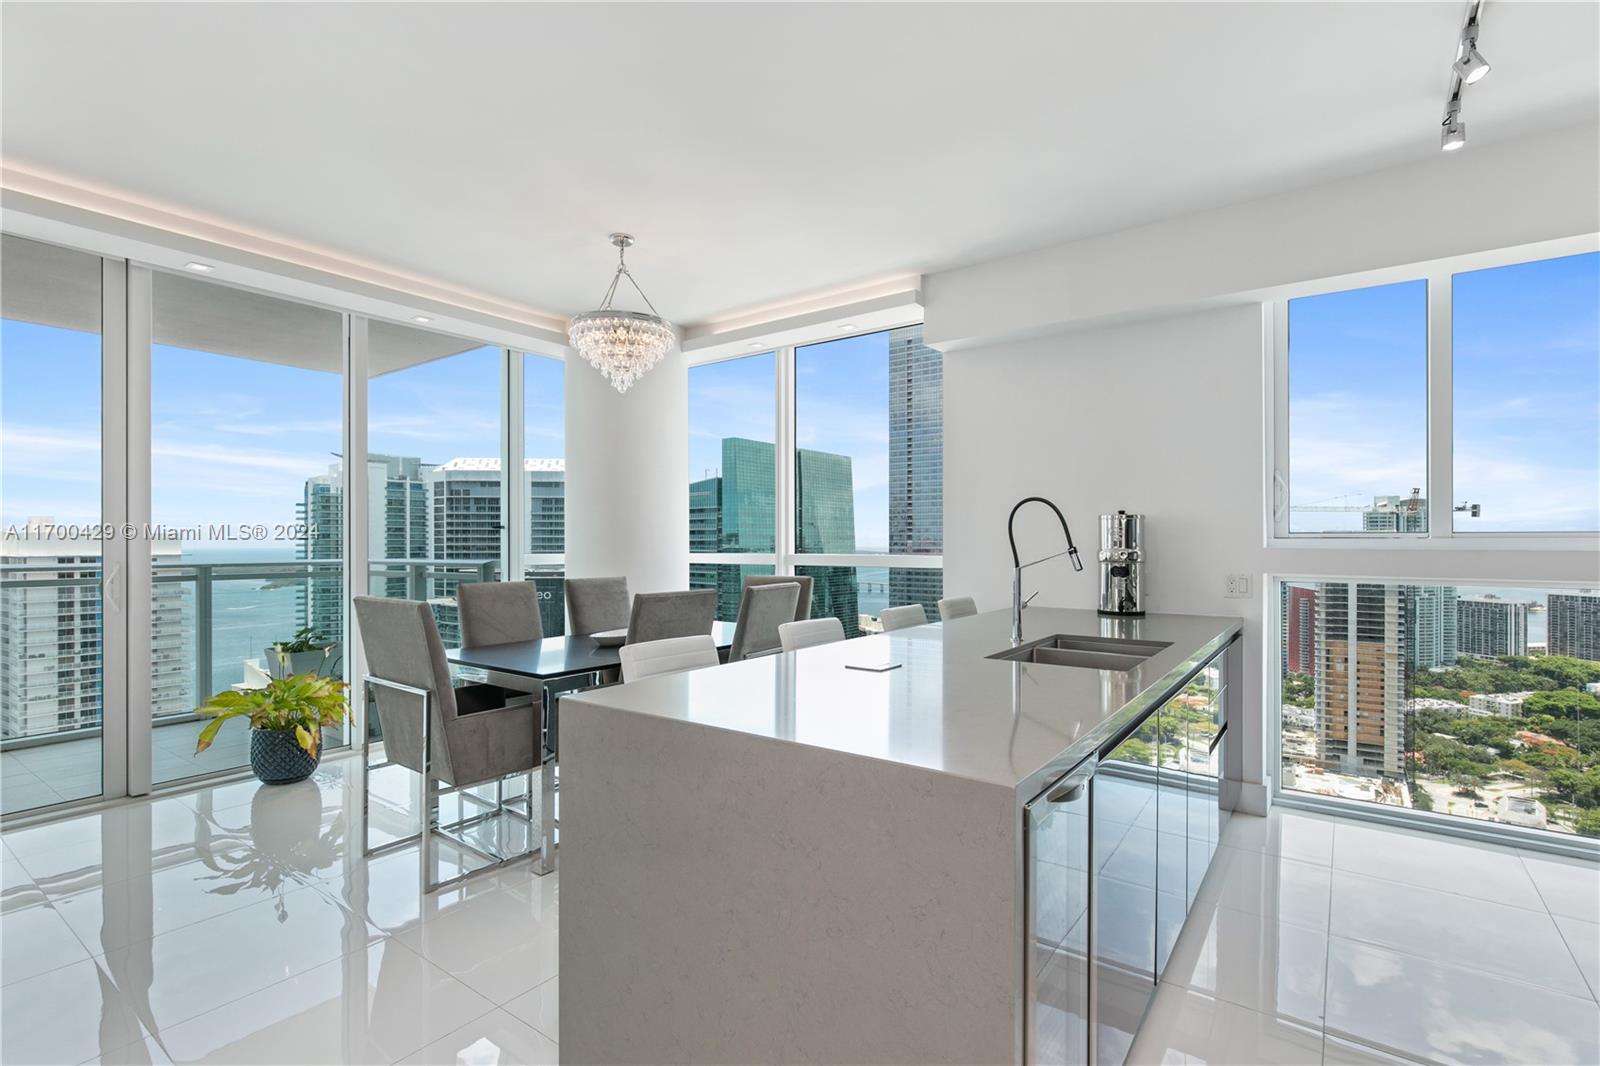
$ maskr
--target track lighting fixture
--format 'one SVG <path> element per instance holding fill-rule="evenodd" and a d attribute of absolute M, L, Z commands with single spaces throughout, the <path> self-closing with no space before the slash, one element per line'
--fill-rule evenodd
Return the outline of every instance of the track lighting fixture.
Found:
<path fill-rule="evenodd" d="M 1456 74 L 1468 85 L 1474 84 L 1491 71 L 1490 65 L 1479 52 L 1473 41 L 1463 41 L 1462 51 L 1453 68 Z"/>
<path fill-rule="evenodd" d="M 1463 89 L 1481 80 L 1492 69 L 1477 48 L 1480 30 L 1480 18 L 1483 0 L 1471 0 L 1467 8 L 1465 19 L 1458 41 L 1457 56 L 1452 65 L 1450 87 L 1441 126 L 1441 151 L 1456 151 L 1466 144 L 1466 126 L 1461 116 Z"/>

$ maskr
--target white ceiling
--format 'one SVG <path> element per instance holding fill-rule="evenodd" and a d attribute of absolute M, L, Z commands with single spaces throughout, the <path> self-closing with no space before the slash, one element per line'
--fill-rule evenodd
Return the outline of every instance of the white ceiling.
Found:
<path fill-rule="evenodd" d="M 922 273 L 1431 156 L 1464 3 L 947 5 L 137 4 L 94 6 L 8 2 L 0 10 L 0 156 L 16 164 L 562 315 L 586 309 L 602 295 L 614 257 L 604 235 L 621 227 L 639 234 L 634 271 L 664 315 L 686 324 L 899 274 Z M 1495 70 L 1467 94 L 1470 146 L 1600 118 L 1600 4 L 1488 2 L 1481 45 Z"/>

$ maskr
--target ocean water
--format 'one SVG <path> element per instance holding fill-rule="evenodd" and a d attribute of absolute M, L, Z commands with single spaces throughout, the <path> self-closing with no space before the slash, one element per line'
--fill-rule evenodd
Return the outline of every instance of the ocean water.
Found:
<path fill-rule="evenodd" d="M 264 649 L 274 641 L 290 639 L 302 624 L 300 593 L 305 583 L 278 585 L 273 581 L 260 579 L 224 580 L 225 571 L 214 571 L 212 591 L 212 692 L 220 691 L 244 679 L 244 661 L 263 658 Z M 182 554 L 183 563 L 231 563 L 287 561 L 284 552 L 199 549 Z M 184 586 L 192 619 L 193 585 Z"/>

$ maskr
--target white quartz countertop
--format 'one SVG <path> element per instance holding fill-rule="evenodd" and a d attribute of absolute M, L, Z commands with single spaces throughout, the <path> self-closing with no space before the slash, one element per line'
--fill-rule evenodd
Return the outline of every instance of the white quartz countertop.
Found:
<path fill-rule="evenodd" d="M 1057 634 L 1127 638 L 1171 644 L 1128 672 L 994 660 L 988 655 L 1009 650 L 1009 611 L 999 611 L 709 668 L 658 677 L 562 697 L 562 715 L 582 714 L 586 705 L 676 720 L 924 768 L 1014 788 L 1032 782 L 1046 766 L 1065 767 L 1094 750 L 1232 640 L 1242 625 L 1238 618 L 1151 614 L 1140 618 L 1101 618 L 1094 611 L 1031 607 L 1023 615 L 1023 642 Z M 846 669 L 846 665 L 887 662 L 901 665 L 883 674 Z"/>

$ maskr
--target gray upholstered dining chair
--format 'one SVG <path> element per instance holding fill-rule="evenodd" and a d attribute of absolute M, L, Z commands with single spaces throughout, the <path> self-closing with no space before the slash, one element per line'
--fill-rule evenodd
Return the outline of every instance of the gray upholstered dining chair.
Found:
<path fill-rule="evenodd" d="M 842 624 L 837 618 L 829 616 L 820 618 L 783 623 L 778 628 L 779 637 L 783 652 L 789 652 L 817 645 L 846 640 Z"/>
<path fill-rule="evenodd" d="M 683 636 L 711 635 L 718 594 L 715 589 L 688 590 L 638 594 L 634 596 L 631 614 L 627 624 L 626 645 Z"/>
<path fill-rule="evenodd" d="M 541 639 L 543 635 L 537 590 L 531 581 L 463 582 L 456 591 L 462 644 L 469 647 L 486 646 Z"/>
<path fill-rule="evenodd" d="M 799 583 L 800 591 L 793 620 L 798 621 L 809 619 L 811 610 L 814 580 L 811 576 L 791 575 L 754 575 L 743 578 L 743 589 L 748 590 L 754 586 L 774 584 Z"/>
<path fill-rule="evenodd" d="M 569 632 L 573 635 L 584 635 L 620 629 L 630 625 L 630 599 L 626 577 L 602 577 L 598 578 L 567 578 L 564 583 L 566 602 L 571 622 Z"/>
<path fill-rule="evenodd" d="M 472 582 L 459 585 L 456 594 L 462 646 L 477 647 L 542 639 L 543 634 L 536 587 L 529 581 Z M 540 685 L 537 680 L 488 670 L 488 682 L 516 692 L 540 694 Z"/>
<path fill-rule="evenodd" d="M 734 633 L 726 660 L 732 664 L 754 656 L 782 650 L 778 630 L 780 625 L 794 622 L 797 601 L 801 593 L 800 585 L 795 582 L 746 585 L 743 590 Z"/>
<path fill-rule="evenodd" d="M 424 894 L 528 856 L 533 850 L 504 855 L 481 841 L 468 841 L 459 835 L 463 829 L 506 815 L 529 823 L 528 840 L 537 840 L 529 815 L 504 804 L 502 785 L 506 776 L 528 774 L 527 796 L 532 797 L 532 771 L 541 766 L 539 708 L 525 700 L 507 705 L 505 692 L 494 684 L 453 687 L 445 652 L 429 604 L 424 602 L 360 596 L 352 599 L 369 672 L 363 682 L 363 695 L 382 727 L 385 763 L 370 764 L 370 728 L 363 738 L 363 855 L 375 856 L 418 841 Z M 423 776 L 421 831 L 376 847 L 370 846 L 369 794 L 371 771 L 392 764 Z M 450 879 L 433 880 L 435 836 L 486 859 L 488 865 Z M 439 798 L 452 794 L 461 796 L 461 818 L 446 824 L 439 823 Z M 497 787 L 493 803 L 467 790 L 491 782 Z M 478 805 L 479 813 L 467 816 L 467 803 Z"/>
<path fill-rule="evenodd" d="M 720 664 L 718 653 L 713 637 L 707 634 L 623 645 L 619 650 L 623 679 L 626 683 L 661 674 L 678 672 Z"/>
<path fill-rule="evenodd" d="M 941 621 L 948 621 L 954 619 L 974 615 L 978 612 L 973 597 L 954 597 L 939 600 L 937 605 Z"/>
<path fill-rule="evenodd" d="M 926 624 L 927 620 L 925 610 L 921 604 L 908 604 L 908 605 L 886 608 L 882 610 L 879 617 L 884 632 Z"/>

